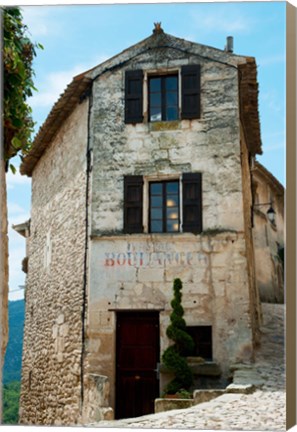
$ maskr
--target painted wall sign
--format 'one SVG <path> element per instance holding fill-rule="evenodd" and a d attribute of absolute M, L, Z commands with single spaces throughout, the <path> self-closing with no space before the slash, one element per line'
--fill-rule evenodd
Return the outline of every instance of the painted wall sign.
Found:
<path fill-rule="evenodd" d="M 131 266 L 137 268 L 145 267 L 154 268 L 159 268 L 170 267 L 180 265 L 192 266 L 203 263 L 207 265 L 208 259 L 206 254 L 199 252 L 142 252 L 144 251 L 130 252 L 105 252 L 104 263 L 105 268 L 106 267 Z"/>

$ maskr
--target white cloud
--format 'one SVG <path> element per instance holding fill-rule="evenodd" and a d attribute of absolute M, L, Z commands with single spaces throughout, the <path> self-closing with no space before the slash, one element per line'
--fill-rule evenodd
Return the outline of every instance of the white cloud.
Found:
<path fill-rule="evenodd" d="M 10 171 L 9 171 L 6 176 L 7 185 L 7 189 L 14 189 L 19 186 L 22 185 L 26 185 L 30 186 L 31 182 L 31 179 L 28 177 L 20 174 L 18 171 L 14 174 Z"/>
<path fill-rule="evenodd" d="M 246 16 L 242 15 L 239 11 L 233 10 L 227 10 L 224 6 L 218 5 L 216 15 L 212 12 L 193 12 L 192 17 L 198 28 L 204 31 L 211 31 L 222 32 L 228 34 L 235 32 L 244 32 L 249 30 L 251 24 Z"/>
<path fill-rule="evenodd" d="M 50 17 L 50 13 L 53 8 L 42 6 L 22 6 L 23 22 L 27 25 L 30 35 L 32 35 L 33 39 L 38 38 L 49 35 L 49 34 L 57 36 L 60 32 L 61 29 L 57 21 L 53 21 Z"/>
<path fill-rule="evenodd" d="M 32 108 L 45 107 L 50 107 L 58 100 L 59 96 L 63 93 L 66 88 L 71 82 L 74 77 L 92 68 L 106 60 L 109 57 L 102 55 L 93 60 L 85 64 L 80 64 L 76 65 L 69 70 L 59 71 L 53 72 L 44 77 L 43 81 L 39 85 L 39 92 L 34 94 L 33 98 L 30 98 L 29 102 Z"/>
<path fill-rule="evenodd" d="M 281 53 L 283 54 L 277 54 L 273 56 L 268 57 L 258 58 L 257 63 L 260 67 L 269 66 L 273 64 L 280 63 L 285 63 L 286 59 L 285 53 Z"/>

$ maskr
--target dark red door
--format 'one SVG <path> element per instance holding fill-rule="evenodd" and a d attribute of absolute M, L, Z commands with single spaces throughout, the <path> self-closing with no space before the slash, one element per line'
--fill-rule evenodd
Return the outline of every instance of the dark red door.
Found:
<path fill-rule="evenodd" d="M 154 400 L 159 394 L 159 383 L 156 370 L 159 359 L 159 312 L 140 312 L 121 312 L 117 314 L 117 360 L 116 409 L 116 418 L 129 418 L 149 414 L 154 412 Z"/>

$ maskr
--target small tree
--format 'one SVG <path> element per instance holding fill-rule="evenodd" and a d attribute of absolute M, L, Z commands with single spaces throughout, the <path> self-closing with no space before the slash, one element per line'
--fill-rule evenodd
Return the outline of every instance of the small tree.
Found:
<path fill-rule="evenodd" d="M 171 304 L 173 310 L 170 316 L 171 323 L 168 327 L 166 333 L 169 338 L 176 342 L 165 350 L 162 357 L 162 361 L 169 371 L 174 373 L 175 377 L 167 386 L 165 389 L 165 393 L 170 394 L 174 394 L 182 389 L 189 390 L 189 389 L 193 383 L 193 377 L 192 372 L 188 365 L 185 357 L 191 354 L 194 348 L 194 342 L 191 336 L 186 332 L 186 323 L 183 318 L 184 312 L 182 305 L 182 283 L 180 279 L 175 279 L 173 285 L 174 297 Z"/>

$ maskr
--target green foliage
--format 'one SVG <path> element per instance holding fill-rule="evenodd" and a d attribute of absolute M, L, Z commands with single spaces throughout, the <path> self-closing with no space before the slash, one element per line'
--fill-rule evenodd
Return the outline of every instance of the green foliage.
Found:
<path fill-rule="evenodd" d="M 4 384 L 3 389 L 3 424 L 18 424 L 19 396 L 20 398 L 20 382 L 15 381 L 8 384 Z"/>
<path fill-rule="evenodd" d="M 183 318 L 184 312 L 182 305 L 182 283 L 180 279 L 175 279 L 173 284 L 174 296 L 173 300 L 170 302 L 173 310 L 170 316 L 171 323 L 168 327 L 166 333 L 169 338 L 175 342 L 175 343 L 166 349 L 163 354 L 162 360 L 168 370 L 174 373 L 176 377 L 166 386 L 165 393 L 172 394 L 178 393 L 182 389 L 188 390 L 193 382 L 193 376 L 185 357 L 191 354 L 194 349 L 194 342 L 191 336 L 186 332 L 186 323 Z"/>
<path fill-rule="evenodd" d="M 36 55 L 36 48 L 44 48 L 39 44 L 33 44 L 27 36 L 27 28 L 22 21 L 22 15 L 18 7 L 5 7 L 3 10 L 3 60 L 4 78 L 3 119 L 4 141 L 4 155 L 6 161 L 18 153 L 26 154 L 30 148 L 31 144 L 31 136 L 33 132 L 34 124 L 31 114 L 32 110 L 27 102 L 27 98 L 30 97 L 35 89 L 32 78 L 34 75 L 32 64 L 33 60 Z"/>
<path fill-rule="evenodd" d="M 24 321 L 25 305 L 24 300 L 18 300 L 16 301 L 9 301 L 8 303 L 9 337 L 5 355 L 3 371 L 3 383 L 7 384 L 12 381 L 20 381 L 21 377 L 22 348 L 23 342 L 23 333 Z"/>

